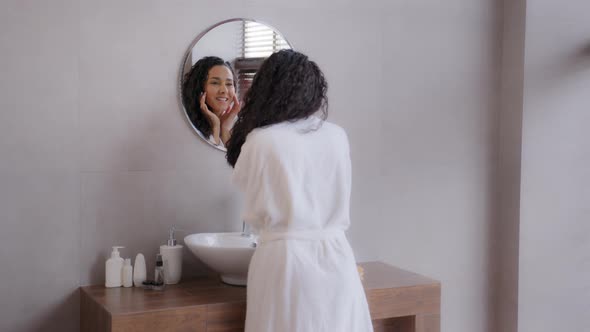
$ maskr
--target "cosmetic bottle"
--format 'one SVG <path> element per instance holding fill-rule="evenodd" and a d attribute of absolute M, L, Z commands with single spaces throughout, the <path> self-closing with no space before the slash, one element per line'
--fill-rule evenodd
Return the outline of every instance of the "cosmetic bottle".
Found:
<path fill-rule="evenodd" d="M 168 244 L 160 246 L 160 254 L 162 255 L 164 271 L 165 280 L 164 280 L 166 284 L 175 284 L 179 282 L 181 278 L 182 270 L 182 259 L 183 245 L 178 245 L 174 235 L 176 229 L 174 226 L 170 228 L 167 243 Z"/>
<path fill-rule="evenodd" d="M 128 258 L 124 260 L 123 273 L 123 287 L 132 287 L 133 285 L 133 275 L 132 273 L 133 269 L 131 263 L 131 259 Z"/>
<path fill-rule="evenodd" d="M 159 290 L 160 290 L 164 289 L 165 285 L 165 274 L 163 266 L 163 262 L 161 254 L 157 254 L 155 270 L 154 279 L 154 281 L 152 289 Z"/>
<path fill-rule="evenodd" d="M 125 248 L 120 246 L 113 246 L 113 250 L 110 258 L 106 261 L 105 270 L 105 286 L 109 288 L 117 287 L 121 287 L 122 283 L 122 278 L 123 260 L 120 256 L 118 249 Z"/>
<path fill-rule="evenodd" d="M 146 263 L 143 254 L 140 253 L 136 255 L 134 267 L 133 270 L 133 282 L 136 288 L 137 287 L 142 287 L 142 283 L 146 280 L 147 276 L 146 275 Z"/>

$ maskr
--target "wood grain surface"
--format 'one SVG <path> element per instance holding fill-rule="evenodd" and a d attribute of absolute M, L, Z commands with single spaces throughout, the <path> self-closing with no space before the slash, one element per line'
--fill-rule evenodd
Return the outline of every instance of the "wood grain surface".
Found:
<path fill-rule="evenodd" d="M 155 291 L 138 288 L 106 288 L 102 285 L 81 287 L 80 327 L 82 332 L 157 331 L 186 331 L 231 332 L 243 331 L 246 308 L 246 288 L 228 285 L 221 282 L 217 276 L 210 276 L 181 282 L 177 285 L 168 285 L 164 291 Z M 364 271 L 363 282 L 374 324 L 375 331 L 384 332 L 440 332 L 440 307 L 441 287 L 439 281 L 380 262 L 359 263 Z"/>

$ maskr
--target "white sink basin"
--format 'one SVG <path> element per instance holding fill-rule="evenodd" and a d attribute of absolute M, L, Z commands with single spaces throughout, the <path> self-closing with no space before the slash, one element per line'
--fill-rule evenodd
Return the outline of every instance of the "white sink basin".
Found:
<path fill-rule="evenodd" d="M 222 281 L 228 284 L 244 286 L 247 282 L 247 277 L 248 267 L 252 256 L 255 250 L 255 238 L 252 236 L 244 236 L 237 231 L 232 233 L 200 233 L 188 235 L 184 238 L 184 242 L 193 254 L 210 268 L 220 274 Z"/>

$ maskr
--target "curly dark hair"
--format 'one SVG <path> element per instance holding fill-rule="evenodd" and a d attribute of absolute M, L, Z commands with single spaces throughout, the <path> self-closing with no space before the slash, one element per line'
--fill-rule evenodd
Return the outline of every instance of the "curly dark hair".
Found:
<path fill-rule="evenodd" d="M 201 94 L 204 90 L 205 84 L 208 78 L 208 74 L 210 69 L 215 66 L 222 65 L 229 68 L 234 78 L 233 83 L 237 91 L 237 79 L 233 69 L 229 62 L 227 62 L 220 58 L 215 56 L 206 56 L 197 61 L 192 67 L 190 71 L 184 75 L 182 86 L 182 101 L 185 109 L 190 120 L 197 130 L 198 130 L 207 138 L 212 134 L 212 128 L 200 109 L 200 98 Z"/>
<path fill-rule="evenodd" d="M 240 154 L 242 146 L 245 142 L 247 136 L 253 129 L 287 121 L 292 122 L 306 118 L 321 110 L 321 118 L 325 120 L 328 114 L 327 83 L 323 74 L 315 62 L 309 60 L 305 54 L 291 50 L 283 50 L 273 54 L 264 61 L 254 78 L 250 88 L 244 97 L 243 106 L 238 114 L 238 118 L 233 128 L 227 147 L 226 159 L 229 164 L 234 167 Z"/>

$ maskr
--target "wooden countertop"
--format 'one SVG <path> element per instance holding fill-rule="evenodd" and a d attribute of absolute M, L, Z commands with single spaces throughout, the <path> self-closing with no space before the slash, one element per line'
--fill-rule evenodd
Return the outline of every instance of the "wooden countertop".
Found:
<path fill-rule="evenodd" d="M 221 316 L 229 308 L 241 308 L 237 320 L 242 319 L 246 301 L 246 287 L 233 286 L 222 283 L 218 277 L 209 276 L 190 280 L 184 280 L 177 285 L 167 285 L 165 291 L 153 291 L 135 287 L 127 288 L 106 288 L 102 285 L 85 286 L 80 288 L 82 300 L 81 321 L 82 331 L 89 330 L 84 324 L 84 313 L 88 316 L 92 314 L 85 307 L 95 307 L 94 311 L 99 311 L 113 324 L 116 317 L 129 317 L 164 311 L 199 312 L 203 316 L 202 320 L 210 320 L 216 309 Z M 364 269 L 363 283 L 371 311 L 371 318 L 375 320 L 414 315 L 440 315 L 440 283 L 433 279 L 410 272 L 381 262 L 367 262 L 358 264 Z"/>

